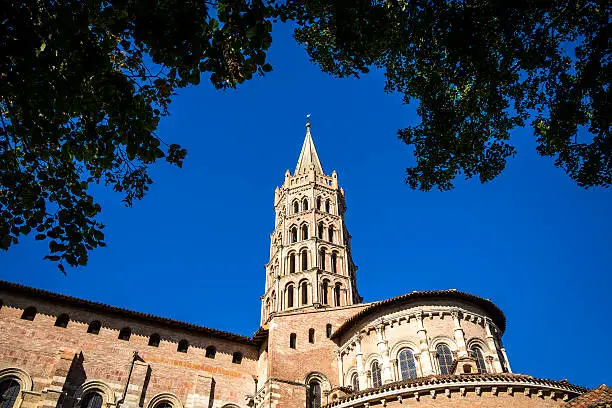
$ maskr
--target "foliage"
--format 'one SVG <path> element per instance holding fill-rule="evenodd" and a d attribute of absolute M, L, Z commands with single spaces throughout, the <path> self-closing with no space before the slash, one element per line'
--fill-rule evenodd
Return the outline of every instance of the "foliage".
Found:
<path fill-rule="evenodd" d="M 299 1 L 295 0 L 282 7 L 282 18 L 296 20 L 295 36 L 323 71 L 339 76 L 359 76 L 374 66 L 385 71 L 387 91 L 402 93 L 405 104 L 416 98 L 421 123 L 398 131 L 400 139 L 413 146 L 417 165 L 407 169 L 407 182 L 411 187 L 427 191 L 435 187 L 442 190 L 452 189 L 456 175 L 463 173 L 467 179 L 477 175 L 482 182 L 490 181 L 502 172 L 508 158 L 517 153 L 509 141 L 511 130 L 530 121 L 537 139 L 537 150 L 541 155 L 554 157 L 556 166 L 561 167 L 582 187 L 609 186 L 612 180 L 612 140 L 611 135 L 612 91 L 610 87 L 611 39 L 610 3 L 604 0 L 546 1 L 522 0 L 509 2 L 500 0 L 456 1 L 430 0 L 356 0 L 349 2 L 325 0 Z"/>
<path fill-rule="evenodd" d="M 216 88 L 230 88 L 273 69 L 265 60 L 271 42 L 272 18 L 295 21 L 295 36 L 322 70 L 337 76 L 360 76 L 373 67 L 384 70 L 387 91 L 402 93 L 405 104 L 416 98 L 421 122 L 399 131 L 400 138 L 413 147 L 417 165 L 406 170 L 409 186 L 423 190 L 452 188 L 458 174 L 486 182 L 498 176 L 516 150 L 509 142 L 511 130 L 532 122 L 539 154 L 552 157 L 581 187 L 609 186 L 612 180 L 610 60 L 610 5 L 603 0 L 518 1 L 484 0 L 453 1 L 433 0 L 288 0 L 280 4 L 268 0 L 8 0 L 0 12 L 0 250 L 16 244 L 20 236 L 30 234 L 49 243 L 49 259 L 60 267 L 86 265 L 89 251 L 104 244 L 103 225 L 95 219 L 102 209 L 89 192 L 91 183 L 102 183 L 121 193 L 127 206 L 144 196 L 151 181 L 147 171 L 160 158 L 180 167 L 187 152 L 177 144 L 165 144 L 155 132 L 161 117 L 168 114 L 168 106 L 177 89 L 197 83 L 205 73 Z"/>
<path fill-rule="evenodd" d="M 150 165 L 163 157 L 170 164 L 181 166 L 187 152 L 178 145 L 164 143 L 155 132 L 161 117 L 167 114 L 171 97 L 178 88 L 199 83 L 202 73 L 210 73 L 210 80 L 217 89 L 231 87 L 271 69 L 265 53 L 271 42 L 270 7 L 259 1 L 233 0 L 216 2 L 212 10 L 206 2 L 197 0 L 8 0 L 0 13 L 0 249 L 6 249 L 17 243 L 20 235 L 35 234 L 36 240 L 48 240 L 50 253 L 46 258 L 56 262 L 63 272 L 65 263 L 72 266 L 86 265 L 89 251 L 104 244 L 103 225 L 95 219 L 102 209 L 89 192 L 90 183 L 104 183 L 122 194 L 126 205 L 131 206 L 134 200 L 142 198 L 152 181 L 147 173 Z"/>

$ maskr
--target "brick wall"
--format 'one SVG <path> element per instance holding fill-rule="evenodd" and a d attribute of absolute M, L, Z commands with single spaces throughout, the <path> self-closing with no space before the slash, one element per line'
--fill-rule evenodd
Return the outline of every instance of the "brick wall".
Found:
<path fill-rule="evenodd" d="M 140 406 L 147 407 L 150 400 L 156 395 L 162 393 L 174 393 L 185 407 L 204 408 L 220 407 L 229 402 L 245 407 L 245 395 L 255 393 L 254 376 L 257 370 L 258 351 L 256 346 L 185 330 L 160 326 L 133 319 L 124 319 L 113 314 L 93 313 L 82 308 L 0 292 L 3 305 L 0 309 L 0 369 L 15 367 L 24 370 L 34 381 L 33 406 L 56 406 L 59 398 L 70 398 L 82 384 L 92 380 L 98 380 L 108 385 L 118 398 L 122 396 L 132 363 L 133 353 L 138 352 L 140 358 L 134 366 L 127 397 L 121 407 L 126 408 Z M 29 306 L 37 307 L 38 312 L 33 322 L 21 319 L 23 310 Z M 99 320 L 103 323 L 98 335 L 87 333 L 88 322 Z M 54 326 L 57 316 L 63 313 L 69 314 L 70 320 L 66 328 Z M 133 330 L 129 341 L 118 339 L 119 329 L 129 327 Z M 159 347 L 148 346 L 149 336 L 157 332 L 161 338 Z M 215 359 L 205 358 L 205 348 L 212 345 L 217 349 Z M 176 351 L 178 343 L 183 338 L 190 343 L 186 353 Z M 232 363 L 233 352 L 240 352 L 244 356 L 240 365 Z"/>

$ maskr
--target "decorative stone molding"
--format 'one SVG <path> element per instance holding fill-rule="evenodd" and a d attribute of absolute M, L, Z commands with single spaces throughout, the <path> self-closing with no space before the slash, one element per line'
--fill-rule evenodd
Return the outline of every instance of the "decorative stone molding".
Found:
<path fill-rule="evenodd" d="M 167 393 L 161 393 L 154 396 L 149 402 L 147 406 L 149 408 L 155 408 L 159 403 L 166 402 L 170 404 L 174 408 L 183 408 L 183 404 L 175 394 L 166 392 Z"/>
<path fill-rule="evenodd" d="M 74 407 L 79 408 L 80 406 L 80 402 L 83 396 L 90 392 L 96 392 L 100 393 L 103 399 L 103 407 L 111 407 L 116 405 L 116 397 L 114 392 L 111 387 L 104 382 L 97 380 L 89 380 L 80 386 L 76 391 L 74 397 L 77 403 Z"/>

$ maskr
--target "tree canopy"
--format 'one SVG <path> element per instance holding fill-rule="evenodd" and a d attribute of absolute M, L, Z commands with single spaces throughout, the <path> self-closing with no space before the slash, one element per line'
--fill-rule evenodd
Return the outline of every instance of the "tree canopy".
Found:
<path fill-rule="evenodd" d="M 127 206 L 144 196 L 150 183 L 149 165 L 161 159 L 180 167 L 187 152 L 177 144 L 165 142 L 155 131 L 177 88 L 198 84 L 205 73 L 216 88 L 232 88 L 272 69 L 265 56 L 272 41 L 272 23 L 276 18 L 296 24 L 294 36 L 323 71 L 338 77 L 363 75 L 374 67 L 385 72 L 387 92 L 401 92 L 404 102 L 418 101 L 419 124 L 398 131 L 400 139 L 414 147 L 415 166 L 407 168 L 407 183 L 414 189 L 452 189 L 456 176 L 475 177 L 486 183 L 499 175 L 516 149 L 510 144 L 510 133 L 515 127 L 532 126 L 540 155 L 554 157 L 554 162 L 582 187 L 609 186 L 612 179 L 610 67 L 610 4 L 600 1 L 532 1 L 356 0 L 348 2 L 325 0 L 289 0 L 278 4 L 272 0 L 64 0 L 8 1 L 0 13 L 0 249 L 7 249 L 28 233 L 49 243 L 49 258 L 64 272 L 64 265 L 86 265 L 89 251 L 104 244 L 103 225 L 96 219 L 101 209 L 89 190 L 90 183 L 102 183 L 121 193 Z"/>

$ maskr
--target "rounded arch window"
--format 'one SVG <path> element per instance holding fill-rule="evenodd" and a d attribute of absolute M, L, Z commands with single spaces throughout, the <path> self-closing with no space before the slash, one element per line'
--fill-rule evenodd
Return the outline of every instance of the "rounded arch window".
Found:
<path fill-rule="evenodd" d="M 153 407 L 156 408 L 173 408 L 172 404 L 166 401 L 163 401 L 158 403 Z"/>
<path fill-rule="evenodd" d="M 1 382 L 0 385 L 0 406 L 3 408 L 13 408 L 15 402 L 19 396 L 20 390 L 20 384 L 16 380 L 12 379 L 8 379 Z"/>
<path fill-rule="evenodd" d="M 302 240 L 307 240 L 309 236 L 309 231 L 308 226 L 309 225 L 305 224 L 301 227 L 301 230 Z"/>
<path fill-rule="evenodd" d="M 328 323 L 326 326 L 326 334 L 327 338 L 331 338 L 332 332 L 332 325 Z"/>
<path fill-rule="evenodd" d="M 415 378 L 417 377 L 416 364 L 413 351 L 411 349 L 405 348 L 400 351 L 398 355 L 398 359 L 400 371 L 400 375 L 402 380 Z"/>
<path fill-rule="evenodd" d="M 80 408 L 100 408 L 102 407 L 103 399 L 102 395 L 96 392 L 89 392 L 81 399 Z"/>
<path fill-rule="evenodd" d="M 296 271 L 296 257 L 295 253 L 291 253 L 289 256 L 289 269 L 291 274 L 294 274 Z"/>
<path fill-rule="evenodd" d="M 21 317 L 21 319 L 31 321 L 33 321 L 37 313 L 37 309 L 34 307 L 29 307 L 25 309 Z"/>
<path fill-rule="evenodd" d="M 322 405 L 322 391 L 321 384 L 316 380 L 312 380 L 309 384 L 309 389 L 308 408 L 320 408 Z"/>
<path fill-rule="evenodd" d="M 330 213 L 331 207 L 331 203 L 329 199 L 328 198 L 325 202 L 325 211 L 328 213 Z"/>
<path fill-rule="evenodd" d="M 340 284 L 336 284 L 334 288 L 334 298 L 335 306 L 341 306 L 341 286 Z"/>
<path fill-rule="evenodd" d="M 297 227 L 293 227 L 291 230 L 291 242 L 293 243 L 297 242 L 298 238 L 298 232 Z"/>
<path fill-rule="evenodd" d="M 436 348 L 438 362 L 441 374 L 451 374 L 453 363 L 453 356 L 451 351 L 448 345 L 444 344 L 439 344 Z"/>
<path fill-rule="evenodd" d="M 160 335 L 156 333 L 155 333 L 151 335 L 149 339 L 148 345 L 154 347 L 159 347 L 160 343 Z"/>
<path fill-rule="evenodd" d="M 324 226 L 322 222 L 319 222 L 318 225 L 318 238 L 323 239 L 324 231 Z"/>
<path fill-rule="evenodd" d="M 308 268 L 308 254 L 306 249 L 305 249 L 301 251 L 301 261 L 302 271 L 306 271 Z"/>
<path fill-rule="evenodd" d="M 310 328 L 309 331 L 309 343 L 315 343 L 315 330 L 314 328 Z"/>
<path fill-rule="evenodd" d="M 372 383 L 373 387 L 380 387 L 382 384 L 381 374 L 381 370 L 378 362 L 374 361 L 371 366 L 371 371 Z"/>
<path fill-rule="evenodd" d="M 183 353 L 187 353 L 189 346 L 189 342 L 185 339 L 180 340 L 177 347 L 177 351 Z"/>
<path fill-rule="evenodd" d="M 484 354 L 482 350 L 479 346 L 475 345 L 473 345 L 470 349 L 470 353 L 473 358 L 475 359 L 477 367 L 479 373 L 487 373 L 486 365 L 484 357 Z"/>
<path fill-rule="evenodd" d="M 287 307 L 291 308 L 292 307 L 294 306 L 294 288 L 292 284 L 291 284 L 286 287 L 287 296 Z"/>
<path fill-rule="evenodd" d="M 303 281 L 300 286 L 301 296 L 301 304 L 304 305 L 308 304 L 308 285 L 307 281 Z"/>
<path fill-rule="evenodd" d="M 69 321 L 69 315 L 67 314 L 61 314 L 61 315 L 57 317 L 55 324 L 54 324 L 56 327 L 67 328 Z"/>
<path fill-rule="evenodd" d="M 355 392 L 359 391 L 359 378 L 357 373 L 354 373 L 351 378 L 351 383 L 353 391 Z"/>
<path fill-rule="evenodd" d="M 99 334 L 101 326 L 101 322 L 97 320 L 95 320 L 91 322 L 88 327 L 87 333 L 94 334 L 96 335 Z"/>
<path fill-rule="evenodd" d="M 329 282 L 328 280 L 324 280 L 322 284 L 322 303 L 326 305 L 329 303 L 328 300 Z"/>
<path fill-rule="evenodd" d="M 331 256 L 331 272 L 333 273 L 337 273 L 337 253 L 335 252 L 333 252 Z"/>
<path fill-rule="evenodd" d="M 317 210 L 321 210 L 321 198 L 319 195 L 316 200 L 316 206 Z"/>
<path fill-rule="evenodd" d="M 322 270 L 326 270 L 326 250 L 325 248 L 321 248 L 320 251 L 320 266 Z"/>

